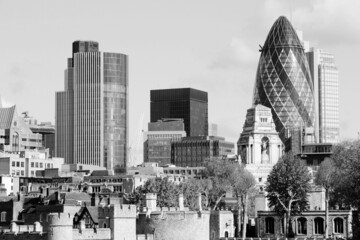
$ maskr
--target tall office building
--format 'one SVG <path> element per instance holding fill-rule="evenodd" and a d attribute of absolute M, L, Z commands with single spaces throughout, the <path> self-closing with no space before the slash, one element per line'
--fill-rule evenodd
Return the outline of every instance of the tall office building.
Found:
<path fill-rule="evenodd" d="M 339 142 L 340 131 L 339 108 L 339 72 L 334 59 L 333 55 L 321 49 L 311 48 L 309 52 L 306 53 L 308 59 L 310 70 L 314 83 L 315 107 L 317 111 L 316 124 L 318 139 L 320 143 L 335 143 Z"/>
<path fill-rule="evenodd" d="M 116 174 L 125 171 L 127 166 L 128 120 L 128 58 L 125 54 L 115 53 L 100 52 L 98 43 L 93 41 L 74 41 L 72 57 L 68 59 L 67 69 L 65 71 L 65 90 L 61 92 L 56 92 L 56 156 L 64 157 L 66 163 L 92 165 L 103 167 L 109 170 L 114 170 Z"/>
<path fill-rule="evenodd" d="M 150 96 L 151 104 L 150 106 L 151 110 L 151 123 L 166 118 L 181 118 L 184 120 L 186 136 L 208 136 L 208 96 L 207 92 L 202 91 L 190 88 L 182 88 L 180 89 L 173 89 L 151 90 Z"/>
<path fill-rule="evenodd" d="M 309 67 L 303 47 L 293 27 L 286 17 L 283 16 L 278 18 L 272 27 L 263 46 L 260 50 L 261 54 L 258 67 L 254 92 L 253 105 L 261 104 L 267 107 L 271 108 L 276 129 L 282 141 L 285 145 L 285 150 L 290 150 L 291 146 L 290 137 L 290 130 L 295 128 L 306 127 L 313 127 L 315 120 L 315 115 L 313 89 L 313 84 L 309 69 Z"/>

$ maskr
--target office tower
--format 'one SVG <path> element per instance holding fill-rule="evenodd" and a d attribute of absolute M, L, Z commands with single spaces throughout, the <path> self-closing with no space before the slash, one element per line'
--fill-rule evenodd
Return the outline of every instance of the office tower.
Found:
<path fill-rule="evenodd" d="M 290 150 L 291 147 L 289 130 L 303 126 L 312 128 L 315 121 L 315 116 L 313 90 L 313 85 L 308 64 L 303 47 L 295 31 L 287 18 L 282 16 L 278 18 L 272 27 L 263 46 L 260 50 L 261 54 L 258 67 L 254 92 L 253 105 L 261 104 L 272 109 L 272 113 L 275 125 L 281 139 L 285 146 L 285 151 Z"/>
<path fill-rule="evenodd" d="M 309 52 L 306 53 L 308 60 L 311 74 L 314 81 L 314 86 L 315 106 L 317 114 L 316 128 L 318 131 L 318 139 L 320 143 L 335 143 L 339 142 L 340 131 L 339 108 L 339 72 L 334 59 L 333 55 L 321 49 L 311 48 Z"/>
<path fill-rule="evenodd" d="M 148 131 L 143 133 L 145 138 L 144 145 L 144 162 L 156 162 L 159 166 L 163 166 L 171 164 L 171 159 L 172 153 L 171 148 L 171 144 L 178 141 L 181 141 L 181 138 L 186 136 L 184 129 L 183 119 L 163 119 L 153 123 L 148 123 Z"/>
<path fill-rule="evenodd" d="M 182 88 L 180 89 L 173 89 L 151 90 L 151 96 L 150 98 L 151 102 L 150 106 L 151 110 L 151 122 L 155 122 L 164 118 L 181 118 L 184 120 L 186 135 L 189 136 L 208 136 L 208 96 L 207 92 L 202 91 L 190 88 Z"/>
<path fill-rule="evenodd" d="M 117 173 L 124 172 L 127 166 L 128 120 L 128 58 L 125 54 L 116 53 L 100 52 L 98 43 L 91 41 L 77 41 L 73 43 L 73 57 L 68 60 L 67 68 L 65 71 L 65 90 L 56 94 L 56 155 L 65 158 L 66 163 L 75 164 L 93 165 L 105 168 L 109 170 L 113 170 Z"/>

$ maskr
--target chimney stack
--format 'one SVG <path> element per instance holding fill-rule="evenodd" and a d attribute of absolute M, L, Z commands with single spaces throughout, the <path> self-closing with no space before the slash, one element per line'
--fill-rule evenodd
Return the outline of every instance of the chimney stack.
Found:
<path fill-rule="evenodd" d="M 148 209 L 152 211 L 156 211 L 157 198 L 157 194 L 155 193 L 146 193 L 145 198 L 145 205 Z"/>
<path fill-rule="evenodd" d="M 199 211 L 202 211 L 202 199 L 200 191 L 198 194 L 198 207 Z"/>
<path fill-rule="evenodd" d="M 179 202 L 179 209 L 180 211 L 184 211 L 184 197 L 182 193 L 180 194 L 179 195 L 179 200 L 178 198 Z"/>

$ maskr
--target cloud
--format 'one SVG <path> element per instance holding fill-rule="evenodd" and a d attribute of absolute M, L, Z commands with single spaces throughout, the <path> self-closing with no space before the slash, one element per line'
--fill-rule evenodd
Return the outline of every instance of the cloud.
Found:
<path fill-rule="evenodd" d="M 243 39 L 237 38 L 232 38 L 228 46 L 224 47 L 214 59 L 210 62 L 209 67 L 211 69 L 227 69 L 235 67 L 236 68 L 253 63 L 253 62 L 257 61 L 256 56 L 257 58 L 258 54 L 255 48 L 248 45 Z"/>

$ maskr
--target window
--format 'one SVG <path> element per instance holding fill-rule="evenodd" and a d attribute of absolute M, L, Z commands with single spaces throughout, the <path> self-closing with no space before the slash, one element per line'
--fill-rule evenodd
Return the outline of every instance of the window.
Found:
<path fill-rule="evenodd" d="M 43 168 L 43 163 L 40 163 L 40 168 Z"/>
<path fill-rule="evenodd" d="M 22 176 L 26 175 L 24 174 L 24 170 L 21 170 L 21 176 Z"/>
<path fill-rule="evenodd" d="M 24 162 L 21 162 L 21 167 L 24 167 Z"/>
<path fill-rule="evenodd" d="M 314 233 L 317 234 L 324 234 L 324 222 L 323 218 L 318 217 L 314 219 L 314 231 L 315 229 Z"/>
<path fill-rule="evenodd" d="M 36 169 L 37 168 L 39 167 L 39 163 L 37 161 L 35 164 Z"/>
<path fill-rule="evenodd" d="M 298 234 L 302 235 L 306 235 L 307 233 L 307 222 L 306 218 L 299 218 L 297 221 L 298 225 L 297 223 L 298 228 L 297 230 Z"/>
<path fill-rule="evenodd" d="M 34 162 L 31 162 L 31 167 L 34 167 Z"/>
<path fill-rule="evenodd" d="M 334 233 L 344 233 L 343 220 L 342 218 L 335 218 L 334 221 Z"/>
<path fill-rule="evenodd" d="M 33 170 L 32 172 L 31 170 L 31 176 L 34 176 L 35 175 Z"/>
<path fill-rule="evenodd" d="M 15 162 L 13 160 L 12 165 L 14 168 L 15 166 Z"/>
<path fill-rule="evenodd" d="M 1 213 L 1 222 L 6 222 L 6 212 L 4 211 L 2 212 Z"/>
<path fill-rule="evenodd" d="M 17 161 L 16 163 L 16 167 L 20 167 L 20 162 Z"/>
<path fill-rule="evenodd" d="M 270 217 L 266 217 L 268 218 L 265 218 L 265 233 L 274 234 L 274 218 Z"/>

